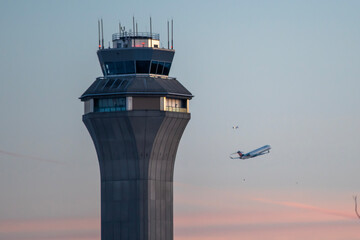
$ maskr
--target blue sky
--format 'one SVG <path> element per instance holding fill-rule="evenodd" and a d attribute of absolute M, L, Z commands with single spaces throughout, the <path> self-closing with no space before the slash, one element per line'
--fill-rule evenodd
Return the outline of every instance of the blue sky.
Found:
<path fill-rule="evenodd" d="M 358 146 L 360 142 L 360 56 L 359 1 L 353 1 L 99 1 L 10 1 L 0 0 L 0 25 L 2 40 L 0 47 L 0 101 L 1 107 L 0 134 L 0 238 L 24 239 L 20 230 L 11 233 L 1 230 L 9 221 L 36 222 L 54 219 L 98 219 L 100 210 L 99 173 L 95 150 L 81 118 L 83 106 L 78 98 L 101 73 L 96 55 L 97 45 L 97 20 L 103 17 L 105 42 L 111 41 L 111 34 L 117 31 L 119 21 L 128 28 L 132 28 L 132 15 L 137 19 L 139 31 L 148 31 L 149 17 L 153 18 L 153 31 L 160 34 L 161 42 L 166 46 L 166 21 L 174 18 L 174 47 L 176 52 L 170 75 L 175 77 L 196 96 L 190 103 L 192 118 L 180 143 L 175 168 L 175 219 L 192 219 L 194 211 L 206 224 L 207 214 L 217 217 L 225 208 L 239 215 L 253 216 L 255 226 L 266 233 L 272 222 L 261 222 L 259 212 L 270 215 L 279 214 L 278 222 L 288 222 L 290 214 L 300 217 L 293 219 L 299 238 L 306 222 L 321 221 L 322 225 L 345 220 L 332 212 L 341 212 L 348 216 L 354 215 L 352 195 L 359 193 L 358 175 L 360 167 L 358 159 Z M 233 161 L 228 158 L 229 154 L 239 149 L 246 151 L 269 143 L 273 148 L 271 154 L 248 161 Z M 175 239 L 202 239 L 186 225 L 176 228 Z M 219 223 L 218 230 L 231 232 L 235 240 L 243 233 L 231 231 Z M 351 234 L 354 219 L 340 225 Z M 98 236 L 96 226 L 87 236 Z M 283 233 L 286 228 L 276 227 L 275 233 Z M 243 220 L 233 219 L 245 230 Z M 319 236 L 326 238 L 327 234 L 319 228 Z M 36 240 L 45 232 L 33 233 Z M 6 152 L 29 156 L 25 157 L 6 154 Z M 244 239 L 258 239 L 250 234 Z M 240 129 L 233 131 L 232 125 L 238 125 Z"/>

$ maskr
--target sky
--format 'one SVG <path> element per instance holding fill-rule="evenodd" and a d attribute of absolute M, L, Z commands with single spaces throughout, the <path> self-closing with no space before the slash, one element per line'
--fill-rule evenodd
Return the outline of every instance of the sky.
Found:
<path fill-rule="evenodd" d="M 160 34 L 162 45 L 167 46 L 166 21 L 174 18 L 174 47 L 176 51 L 170 75 L 177 78 L 195 97 L 190 102 L 191 119 L 180 142 L 176 160 L 174 180 L 174 240 L 216 240 L 225 239 L 264 240 L 300 239 L 359 240 L 360 222 L 355 213 L 353 195 L 360 195 L 358 150 L 360 142 L 360 28 L 359 1 L 212 1 L 207 0 L 163 1 L 104 1 L 88 0 L 40 1 L 0 0 L 0 25 L 2 42 L 0 52 L 0 239 L 13 240 L 87 240 L 100 239 L 100 180 L 96 153 L 90 137 L 82 121 L 83 105 L 78 98 L 101 73 L 96 54 L 97 46 L 97 20 L 103 17 L 105 42 L 107 46 L 112 34 L 118 31 L 119 20 L 128 29 L 132 29 L 132 16 L 136 18 L 140 32 L 149 31 L 149 16 L 153 22 L 153 32 Z M 238 150 L 248 151 L 267 144 L 273 146 L 270 154 L 246 161 L 230 160 L 228 155 Z M 236 131 L 231 126 L 240 126 Z"/>

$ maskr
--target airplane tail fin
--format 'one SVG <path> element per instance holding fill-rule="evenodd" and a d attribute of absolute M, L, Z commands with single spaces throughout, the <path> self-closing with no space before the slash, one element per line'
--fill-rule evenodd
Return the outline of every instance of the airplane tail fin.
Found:
<path fill-rule="evenodd" d="M 232 153 L 230 156 L 231 159 L 242 159 L 240 158 L 244 155 L 243 152 L 239 151 Z"/>

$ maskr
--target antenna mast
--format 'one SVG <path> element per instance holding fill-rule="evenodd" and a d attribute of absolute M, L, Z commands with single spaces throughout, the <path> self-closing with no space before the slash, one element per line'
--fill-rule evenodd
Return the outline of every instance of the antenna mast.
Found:
<path fill-rule="evenodd" d="M 100 32 L 100 20 L 98 20 L 98 44 L 99 50 L 101 47 Z"/>
<path fill-rule="evenodd" d="M 153 47 L 152 40 L 152 36 L 153 38 L 152 33 L 152 20 L 150 16 L 150 34 L 151 44 L 151 48 Z"/>
<path fill-rule="evenodd" d="M 171 49 L 173 49 L 173 18 L 171 21 Z"/>
<path fill-rule="evenodd" d="M 101 25 L 102 39 L 102 49 L 104 49 L 104 43 L 103 30 L 103 19 L 101 19 Z"/>
<path fill-rule="evenodd" d="M 133 15 L 133 31 L 135 34 L 135 19 Z"/>
<path fill-rule="evenodd" d="M 135 36 L 135 19 L 133 15 L 133 36 Z M 133 46 L 131 47 L 135 47 L 135 38 L 133 38 Z"/>
<path fill-rule="evenodd" d="M 168 45 L 168 50 L 170 48 L 169 45 L 170 44 L 169 41 L 170 43 L 169 34 L 169 21 L 167 21 L 167 31 Z"/>

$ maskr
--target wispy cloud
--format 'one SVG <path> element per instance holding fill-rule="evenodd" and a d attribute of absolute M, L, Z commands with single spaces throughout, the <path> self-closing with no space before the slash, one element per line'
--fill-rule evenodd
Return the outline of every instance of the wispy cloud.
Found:
<path fill-rule="evenodd" d="M 282 201 L 274 201 L 269 199 L 259 198 L 254 198 L 254 200 L 260 202 L 273 204 L 283 206 L 301 209 L 304 209 L 317 212 L 320 213 L 332 215 L 341 217 L 349 219 L 355 219 L 356 217 L 352 214 L 348 212 L 338 211 L 336 210 L 323 208 L 306 204 L 296 202 Z"/>
<path fill-rule="evenodd" d="M 324 239 L 331 240 L 357 240 L 359 225 L 351 208 L 347 209 L 345 205 L 336 200 L 324 202 L 321 206 L 288 200 L 287 195 L 291 199 L 297 198 L 304 199 L 313 199 L 315 203 L 321 201 L 325 197 L 313 195 L 306 197 L 304 192 L 292 194 L 288 193 L 279 192 L 268 194 L 282 200 L 277 201 L 270 198 L 256 197 L 256 193 L 252 191 L 251 195 L 229 189 L 225 190 L 206 187 L 204 188 L 200 187 L 186 186 L 182 189 L 182 184 L 177 184 L 181 191 L 181 195 L 175 198 L 175 206 L 182 206 L 175 211 L 175 235 L 177 240 L 218 240 L 222 239 L 233 240 L 243 239 L 250 240 L 260 240 L 264 239 L 271 240 L 301 240 L 305 239 L 312 240 Z M 263 193 L 260 195 L 267 195 Z"/>
<path fill-rule="evenodd" d="M 354 240 L 358 239 L 358 231 L 359 225 L 354 221 L 344 221 L 304 222 L 290 223 L 284 222 L 275 224 L 271 223 L 253 224 L 240 224 L 234 223 L 230 225 L 227 224 L 223 225 L 219 222 L 218 226 L 209 226 L 181 228 L 175 227 L 175 235 L 177 240 L 219 240 L 223 239 L 234 240 L 240 239 L 253 240 L 261 240 L 265 239 L 270 240 L 286 240 L 290 239 L 295 240 L 304 240 L 302 239 L 313 240 L 323 239 L 332 240 L 341 240 L 345 239 L 350 240 Z"/>
<path fill-rule="evenodd" d="M 27 159 L 38 161 L 53 163 L 58 164 L 64 164 L 64 162 L 57 161 L 48 159 L 41 158 L 27 155 L 17 153 L 6 151 L 0 150 L 0 154 L 2 154 L 14 157 L 16 158 Z"/>

